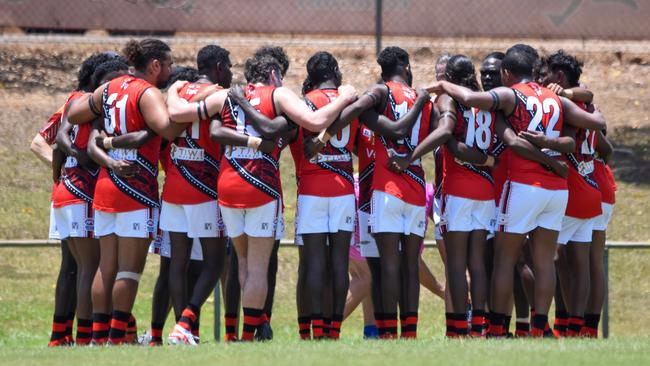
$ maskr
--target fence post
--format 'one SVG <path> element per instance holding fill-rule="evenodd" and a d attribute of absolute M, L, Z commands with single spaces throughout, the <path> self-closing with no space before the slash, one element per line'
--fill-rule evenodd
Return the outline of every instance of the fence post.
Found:
<path fill-rule="evenodd" d="M 609 250 L 606 244 L 603 255 L 604 265 L 604 273 L 605 277 L 604 288 L 604 296 L 603 311 L 602 328 L 603 338 L 608 338 L 609 334 L 609 289 L 608 291 L 609 286 L 608 281 L 609 283 Z"/>
<path fill-rule="evenodd" d="M 377 56 L 380 52 L 382 47 L 382 16 L 383 18 L 382 10 L 382 0 L 376 0 L 376 11 L 375 26 L 376 48 L 376 52 Z"/>
<path fill-rule="evenodd" d="M 213 295 L 214 297 L 214 338 L 216 342 L 220 342 L 221 337 L 220 334 L 221 331 L 220 322 L 221 319 L 220 312 L 221 303 L 220 294 L 221 296 L 220 285 L 218 281 L 215 287 Z"/>

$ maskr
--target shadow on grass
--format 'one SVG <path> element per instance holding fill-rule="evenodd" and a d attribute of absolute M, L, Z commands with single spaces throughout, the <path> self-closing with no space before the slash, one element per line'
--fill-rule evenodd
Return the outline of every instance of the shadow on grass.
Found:
<path fill-rule="evenodd" d="M 610 138 L 614 146 L 614 152 L 610 162 L 611 166 L 618 181 L 637 184 L 650 185 L 650 126 L 635 128 L 626 126 L 624 127 L 616 127 L 612 132 Z"/>

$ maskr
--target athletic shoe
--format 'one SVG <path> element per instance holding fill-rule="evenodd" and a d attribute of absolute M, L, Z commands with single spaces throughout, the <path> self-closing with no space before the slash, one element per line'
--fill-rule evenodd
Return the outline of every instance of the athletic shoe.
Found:
<path fill-rule="evenodd" d="M 173 345 L 187 345 L 196 346 L 197 344 L 195 341 L 194 337 L 190 331 L 177 324 L 176 324 L 173 329 L 168 338 L 168 344 Z"/>
<path fill-rule="evenodd" d="M 260 341 L 269 341 L 273 339 L 273 331 L 269 322 L 264 322 L 256 329 L 255 338 L 255 340 Z"/>
<path fill-rule="evenodd" d="M 195 335 L 193 335 L 193 338 L 195 342 L 197 345 L 200 344 L 200 337 Z"/>
<path fill-rule="evenodd" d="M 66 337 L 55 340 L 52 340 L 48 342 L 48 347 L 59 347 L 66 346 L 70 345 L 67 342 Z"/>
<path fill-rule="evenodd" d="M 141 345 L 148 345 L 152 340 L 152 336 L 147 332 L 149 331 L 145 331 L 142 335 L 138 337 L 137 343 Z"/>

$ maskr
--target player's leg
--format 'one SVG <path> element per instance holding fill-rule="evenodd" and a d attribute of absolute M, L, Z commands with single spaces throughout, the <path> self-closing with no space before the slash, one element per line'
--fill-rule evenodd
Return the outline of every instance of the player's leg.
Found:
<path fill-rule="evenodd" d="M 171 243 L 170 274 L 169 279 L 169 287 L 176 321 L 178 322 L 184 309 L 187 304 L 188 299 L 187 278 L 187 274 L 192 246 L 193 240 L 187 236 L 187 232 L 169 232 Z"/>
<path fill-rule="evenodd" d="M 372 280 L 370 270 L 365 259 L 361 260 L 351 259 L 349 262 L 349 271 L 350 275 L 349 290 L 345 304 L 344 315 L 344 319 L 347 319 L 354 311 L 366 298 L 370 299 L 371 285 Z"/>
<path fill-rule="evenodd" d="M 583 334 L 589 337 L 597 337 L 598 331 L 598 325 L 600 321 L 600 316 L 604 300 L 605 288 L 605 283 L 604 264 L 603 259 L 606 240 L 606 230 L 594 230 L 590 250 L 590 288 L 587 306 L 585 312 L 585 325 Z"/>
<path fill-rule="evenodd" d="M 558 235 L 558 231 L 554 230 L 550 230 L 542 227 L 539 227 L 531 232 L 533 261 L 535 277 L 535 301 L 534 305 L 535 311 L 531 333 L 534 336 L 542 336 L 548 321 L 548 311 L 555 291 L 556 281 L 555 265 L 554 260 Z"/>
<path fill-rule="evenodd" d="M 338 339 L 344 316 L 344 312 L 350 281 L 348 273 L 349 261 L 349 249 L 352 231 L 341 231 L 334 233 L 330 233 L 328 237 L 330 245 L 330 261 L 333 295 L 332 325 L 329 338 Z"/>
<path fill-rule="evenodd" d="M 110 331 L 109 332 L 109 341 L 113 344 L 124 344 L 128 324 L 137 293 L 138 288 L 141 275 L 144 269 L 149 246 L 151 240 L 147 238 L 125 237 L 118 237 L 117 260 L 117 271 L 112 291 L 112 299 L 113 307 Z"/>
<path fill-rule="evenodd" d="M 469 234 L 468 265 L 471 281 L 470 287 L 472 306 L 472 318 L 471 331 L 473 336 L 483 336 L 486 324 L 486 320 L 487 290 L 488 284 L 485 265 L 485 253 L 487 230 L 474 230 Z"/>
<path fill-rule="evenodd" d="M 311 313 L 311 321 L 315 339 L 323 338 L 323 293 L 325 289 L 325 280 L 327 260 L 327 233 L 317 233 L 315 234 L 301 234 L 304 244 L 302 253 L 305 258 L 306 264 L 306 275 L 305 284 L 309 294 Z"/>
<path fill-rule="evenodd" d="M 276 285 L 278 266 L 278 253 L 280 244 L 280 240 L 276 238 L 269 262 L 268 287 L 267 295 L 264 307 L 264 315 L 262 323 L 259 330 L 259 336 L 261 340 L 272 340 L 273 336 L 273 331 L 271 327 L 271 320 L 273 308 Z"/>
<path fill-rule="evenodd" d="M 67 327 L 71 304 L 71 299 L 75 299 L 76 287 L 77 266 L 69 246 L 68 240 L 61 240 L 61 261 L 55 289 L 55 299 L 53 322 L 49 346 L 54 346 L 66 344 L 68 340 L 65 338 L 68 334 Z M 72 312 L 74 315 L 74 308 Z"/>
<path fill-rule="evenodd" d="M 99 243 L 97 239 L 84 237 L 69 238 L 71 245 L 75 247 L 78 266 L 77 293 L 77 330 L 76 345 L 85 345 L 89 344 L 92 338 L 92 296 L 91 292 L 92 284 L 94 278 L 99 264 Z"/>
<path fill-rule="evenodd" d="M 108 234 L 110 235 L 100 236 L 100 259 L 98 269 L 93 280 L 92 289 L 93 319 L 92 342 L 100 345 L 104 344 L 108 341 L 112 308 L 112 291 L 117 271 L 117 257 L 118 239 L 115 234 Z M 96 214 L 96 225 L 98 222 Z"/>
<path fill-rule="evenodd" d="M 300 338 L 304 340 L 311 339 L 311 317 L 310 294 L 306 284 L 307 260 L 303 250 L 303 244 L 298 246 L 299 265 L 298 266 L 298 276 L 296 288 L 296 303 Z M 303 239 L 297 236 L 296 241 Z"/>
<path fill-rule="evenodd" d="M 397 233 L 375 233 L 374 235 L 379 252 L 380 258 L 381 286 L 381 307 L 383 311 L 382 319 L 384 331 L 383 338 L 397 338 L 397 308 L 400 297 L 401 281 L 401 257 L 399 249 L 399 242 L 401 234 Z"/>
<path fill-rule="evenodd" d="M 420 291 L 419 267 L 420 255 L 420 248 L 423 238 L 422 236 L 415 234 L 401 236 L 403 262 L 401 270 L 403 278 L 404 293 L 406 297 L 403 302 L 406 308 L 401 309 L 404 313 L 400 314 L 401 323 L 401 337 L 413 339 L 417 337 L 417 331 Z"/>
<path fill-rule="evenodd" d="M 589 295 L 589 277 L 590 243 L 570 241 L 566 247 L 568 262 L 572 277 L 568 308 L 570 313 L 567 335 L 573 337 L 579 336 L 584 324 L 584 315 L 587 302 Z"/>
<path fill-rule="evenodd" d="M 514 280 L 513 295 L 516 318 L 516 324 L 515 337 L 528 337 L 530 330 L 530 326 L 529 321 L 530 315 L 529 311 L 530 307 L 522 281 L 521 275 L 522 269 L 525 264 L 520 260 L 515 268 Z"/>
<path fill-rule="evenodd" d="M 151 335 L 150 346 L 162 345 L 162 335 L 165 322 L 171 306 L 171 302 L 169 288 L 169 270 L 170 258 L 160 255 L 160 262 L 159 273 L 155 284 L 152 301 Z"/>
<path fill-rule="evenodd" d="M 432 272 L 424 260 L 421 254 L 420 256 L 418 265 L 420 284 L 432 293 L 437 296 L 443 300 L 445 299 L 445 287 L 444 283 L 441 283 Z"/>
<path fill-rule="evenodd" d="M 226 342 L 238 340 L 238 321 L 241 299 L 241 288 L 239 280 L 239 268 L 237 255 L 231 240 L 230 254 L 229 256 L 230 260 L 227 277 L 226 286 L 226 292 L 224 305 L 225 319 L 225 338 Z"/>

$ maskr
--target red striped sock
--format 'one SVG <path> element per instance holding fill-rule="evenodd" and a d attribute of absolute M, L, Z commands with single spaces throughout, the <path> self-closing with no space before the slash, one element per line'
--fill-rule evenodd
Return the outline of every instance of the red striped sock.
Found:
<path fill-rule="evenodd" d="M 598 327 L 600 320 L 600 314 L 595 314 L 585 313 L 585 323 L 581 331 L 581 335 L 585 337 L 592 338 L 598 338 Z"/>
<path fill-rule="evenodd" d="M 114 310 L 112 314 L 112 318 L 110 323 L 109 338 L 109 342 L 114 345 L 119 345 L 125 343 L 126 339 L 126 333 L 128 326 L 128 322 L 130 317 L 130 313 Z"/>
<path fill-rule="evenodd" d="M 77 323 L 76 344 L 82 346 L 90 344 L 92 337 L 92 319 L 77 319 Z"/>
<path fill-rule="evenodd" d="M 99 313 L 93 313 L 92 336 L 92 342 L 98 345 L 102 345 L 106 344 L 108 340 L 110 327 L 111 317 L 109 314 Z"/>
<path fill-rule="evenodd" d="M 311 339 L 311 318 L 307 316 L 308 317 L 298 317 L 299 333 L 301 341 L 302 340 L 307 340 Z"/>
<path fill-rule="evenodd" d="M 456 333 L 455 321 L 452 313 L 447 312 L 446 314 L 445 312 L 446 324 L 446 334 L 445 332 L 446 337 L 450 338 L 454 338 L 458 336 L 457 331 Z"/>
<path fill-rule="evenodd" d="M 375 319 L 375 323 L 378 331 L 378 335 L 380 339 L 384 337 L 383 336 L 385 332 L 385 325 L 384 321 L 385 315 L 384 313 L 375 312 L 374 315 Z"/>
<path fill-rule="evenodd" d="M 471 330 L 470 336 L 475 337 L 484 337 L 485 335 L 486 321 L 485 310 L 475 309 L 472 311 Z"/>
<path fill-rule="evenodd" d="M 311 317 L 313 339 L 322 339 L 324 336 L 324 322 L 323 318 L 321 314 L 312 314 Z"/>
<path fill-rule="evenodd" d="M 199 311 L 198 307 L 192 304 L 188 304 L 181 314 L 181 316 L 177 324 L 187 330 L 191 332 L 194 323 L 197 319 L 197 315 Z"/>
<path fill-rule="evenodd" d="M 500 313 L 490 312 L 488 316 L 488 336 L 492 338 L 500 338 L 505 336 L 505 328 L 504 324 L 505 318 L 505 314 Z"/>
<path fill-rule="evenodd" d="M 329 338 L 330 330 L 331 332 L 332 323 L 332 319 L 330 318 L 325 318 L 324 316 L 323 321 L 323 335 L 325 338 Z"/>
<path fill-rule="evenodd" d="M 237 325 L 238 319 L 236 313 L 226 313 L 224 319 L 225 317 L 225 341 L 227 342 L 236 341 L 238 337 L 237 332 Z"/>
<path fill-rule="evenodd" d="M 342 326 L 343 316 L 339 314 L 337 314 L 332 316 L 332 319 L 330 329 L 328 334 L 328 338 L 332 339 L 337 340 L 340 338 L 341 326 Z"/>
<path fill-rule="evenodd" d="M 585 322 L 583 317 L 577 316 L 571 315 L 568 320 L 567 337 L 579 337 L 583 326 Z"/>
<path fill-rule="evenodd" d="M 242 336 L 242 341 L 253 341 L 255 331 L 261 323 L 263 311 L 263 309 L 259 309 L 249 308 L 244 307 L 243 310 L 244 318 L 244 322 Z"/>
<path fill-rule="evenodd" d="M 384 326 L 385 330 L 383 336 L 380 336 L 381 339 L 396 339 L 398 334 L 397 330 L 398 324 L 397 317 L 397 313 L 385 313 Z"/>
<path fill-rule="evenodd" d="M 164 325 L 164 323 L 156 323 L 152 322 L 151 325 L 151 338 L 152 336 L 151 342 L 155 344 L 162 344 L 162 336 Z"/>
<path fill-rule="evenodd" d="M 408 339 L 417 339 L 417 334 L 418 312 L 407 312 L 402 322 L 401 331 L 401 338 Z"/>

